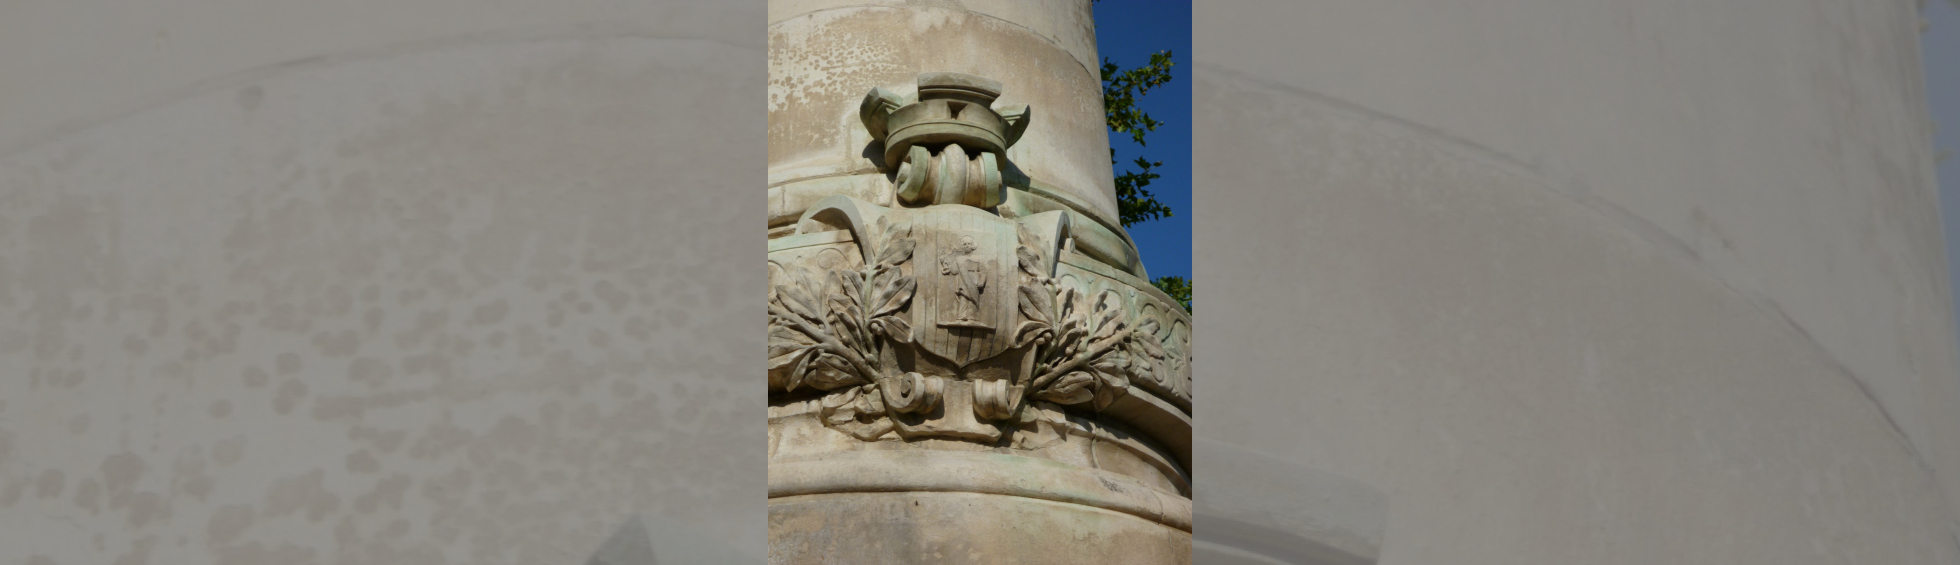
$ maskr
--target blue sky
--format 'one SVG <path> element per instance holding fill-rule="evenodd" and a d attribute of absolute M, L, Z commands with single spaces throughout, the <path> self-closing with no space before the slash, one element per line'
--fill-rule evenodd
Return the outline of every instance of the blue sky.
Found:
<path fill-rule="evenodd" d="M 1181 276 L 1191 280 L 1191 224 L 1193 212 L 1191 196 L 1191 85 L 1190 77 L 1191 5 L 1188 1 L 1148 0 L 1114 0 L 1095 4 L 1097 46 L 1100 56 L 1126 69 L 1147 64 L 1152 53 L 1169 50 L 1173 53 L 1173 80 L 1138 99 L 1140 109 L 1164 124 L 1146 136 L 1147 146 L 1140 147 L 1126 134 L 1109 137 L 1119 163 L 1130 164 L 1138 155 L 1164 164 L 1152 170 L 1163 176 L 1145 188 L 1173 210 L 1174 216 L 1133 225 L 1127 230 L 1135 240 L 1151 277 Z"/>

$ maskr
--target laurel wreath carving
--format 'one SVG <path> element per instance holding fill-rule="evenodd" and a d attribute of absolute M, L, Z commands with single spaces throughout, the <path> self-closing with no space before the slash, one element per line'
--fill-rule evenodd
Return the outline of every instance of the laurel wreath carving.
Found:
<path fill-rule="evenodd" d="M 1155 351 L 1160 358 L 1163 350 L 1149 339 L 1136 339 L 1120 295 L 1106 288 L 1092 295 L 1068 284 L 1062 284 L 1045 274 L 1046 252 L 1026 226 L 1021 225 L 1017 253 L 1023 282 L 1019 290 L 1019 309 L 1026 320 L 1015 329 L 1016 346 L 1034 345 L 1036 349 L 1034 371 L 1022 377 L 1031 380 L 1026 387 L 1030 398 L 1067 406 L 1089 404 L 1098 412 L 1128 392 L 1133 369 L 1149 365 L 1133 363 L 1131 358 L 1139 351 Z"/>
<path fill-rule="evenodd" d="M 886 374 L 882 353 L 891 344 L 911 341 L 910 323 L 900 315 L 916 292 L 916 280 L 901 273 L 900 266 L 910 260 L 915 246 L 909 223 L 887 227 L 881 217 L 877 225 L 883 236 L 863 269 L 835 269 L 827 272 L 820 287 L 808 269 L 800 265 L 784 268 L 789 283 L 777 285 L 769 303 L 770 323 L 770 372 L 772 382 L 791 392 L 805 386 L 826 390 L 871 383 L 878 376 Z"/>
<path fill-rule="evenodd" d="M 894 429 L 887 412 L 906 408 L 889 404 L 921 394 L 913 389 L 939 381 L 890 366 L 890 349 L 913 343 L 908 308 L 917 291 L 916 279 L 902 272 L 916 248 L 910 223 L 889 224 L 881 217 L 874 225 L 863 268 L 835 268 L 819 275 L 800 265 L 786 266 L 770 300 L 769 373 L 772 387 L 789 393 L 806 388 L 827 392 L 819 401 L 824 423 L 865 440 L 875 439 Z M 1185 361 L 1180 351 L 1167 350 L 1159 321 L 1146 316 L 1131 316 L 1121 293 L 1109 288 L 1085 290 L 1082 284 L 1049 277 L 1047 247 L 1024 225 L 1018 224 L 1018 305 L 1023 321 L 1012 329 L 1013 348 L 1033 348 L 1033 371 L 1016 376 L 1014 382 L 996 381 L 975 383 L 982 418 L 1027 428 L 1038 420 L 1066 428 L 1059 406 L 1102 411 L 1129 392 L 1133 378 L 1163 385 Z M 936 395 L 926 392 L 925 403 L 937 403 Z"/>

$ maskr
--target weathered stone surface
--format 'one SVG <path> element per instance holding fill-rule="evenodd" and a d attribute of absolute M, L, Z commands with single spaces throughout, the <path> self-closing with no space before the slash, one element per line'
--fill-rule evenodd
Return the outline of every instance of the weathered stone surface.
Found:
<path fill-rule="evenodd" d="M 1103 267 L 1064 269 L 1059 256 L 1069 254 L 1069 217 L 1056 211 L 1010 221 L 970 205 L 931 205 L 919 208 L 884 208 L 839 195 L 810 208 L 794 236 L 775 239 L 771 255 L 769 383 L 773 395 L 821 394 L 825 421 L 870 441 L 892 434 L 905 439 L 944 436 L 1023 447 L 1049 441 L 1066 426 L 1063 410 L 1088 410 L 1127 420 L 1138 429 L 1182 428 L 1165 435 L 1188 446 L 1189 368 L 1189 315 L 1139 280 Z M 1152 402 L 1119 402 L 1132 394 L 1162 396 L 1178 408 L 1151 410 Z M 1189 449 L 1177 449 L 1187 467 Z"/>
<path fill-rule="evenodd" d="M 883 148 L 872 148 L 873 136 L 856 122 L 861 100 L 872 87 L 881 87 L 901 96 L 915 95 L 920 72 L 958 72 L 1000 82 L 1002 106 L 1025 105 L 1039 110 L 1033 133 L 1002 156 L 1016 165 L 1005 172 L 1005 183 L 1023 185 L 1038 184 L 1115 230 L 1116 207 L 1088 2 L 985 2 L 965 9 L 952 5 L 909 5 L 850 2 L 773 2 L 770 28 L 769 182 L 772 188 L 814 178 L 850 175 L 882 175 Z"/>
<path fill-rule="evenodd" d="M 1009 496 L 963 492 L 867 492 L 771 498 L 770 507 L 770 560 L 771 564 L 910 565 L 921 563 L 1032 564 L 1108 563 L 1181 565 L 1191 563 L 1191 533 L 1131 515 L 1088 506 Z"/>
<path fill-rule="evenodd" d="M 1009 21 L 943 6 L 817 7 L 812 3 L 777 2 L 814 11 L 790 18 L 772 10 L 769 348 L 771 561 L 781 563 L 1189 563 L 1191 542 L 1190 317 L 1145 281 L 1134 249 L 1115 222 L 1100 104 L 1096 79 L 1065 50 Z M 1086 2 L 1025 4 L 1063 5 L 1086 14 Z"/>

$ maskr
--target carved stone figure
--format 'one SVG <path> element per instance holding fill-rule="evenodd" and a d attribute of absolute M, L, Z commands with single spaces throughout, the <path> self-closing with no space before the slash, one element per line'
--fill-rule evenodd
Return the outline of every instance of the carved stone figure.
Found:
<path fill-rule="evenodd" d="M 981 295 L 986 289 L 988 274 L 983 265 L 978 262 L 968 258 L 976 249 L 973 237 L 963 237 L 958 247 L 942 253 L 939 259 L 942 275 L 957 277 L 958 285 L 953 292 L 958 299 L 954 320 L 941 320 L 940 325 L 950 327 L 961 327 L 983 329 L 993 328 L 977 319 Z"/>

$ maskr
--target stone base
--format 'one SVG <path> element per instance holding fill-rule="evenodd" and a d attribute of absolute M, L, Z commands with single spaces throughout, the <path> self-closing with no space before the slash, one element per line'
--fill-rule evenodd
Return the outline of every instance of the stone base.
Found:
<path fill-rule="evenodd" d="M 1192 534 L 1141 517 L 1094 507 L 1015 496 L 958 492 L 864 492 L 791 496 L 770 499 L 769 507 L 770 564 L 907 565 L 932 564 L 1069 564 L 1114 563 L 1144 565 L 1191 563 Z"/>

